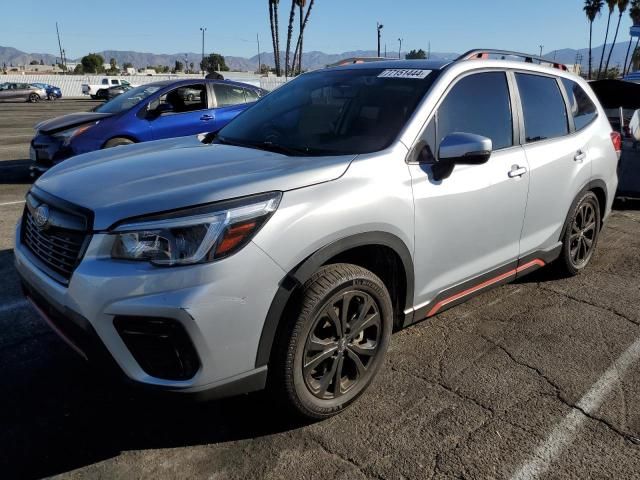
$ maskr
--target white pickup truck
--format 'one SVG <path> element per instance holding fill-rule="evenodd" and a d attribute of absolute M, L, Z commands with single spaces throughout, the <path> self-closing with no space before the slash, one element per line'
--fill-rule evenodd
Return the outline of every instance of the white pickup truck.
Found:
<path fill-rule="evenodd" d="M 105 77 L 101 79 L 100 84 L 82 84 L 82 93 L 85 95 L 90 95 L 92 99 L 97 99 L 96 95 L 99 90 L 121 85 L 132 86 L 136 86 L 131 84 L 127 81 L 119 78 L 111 77 Z"/>

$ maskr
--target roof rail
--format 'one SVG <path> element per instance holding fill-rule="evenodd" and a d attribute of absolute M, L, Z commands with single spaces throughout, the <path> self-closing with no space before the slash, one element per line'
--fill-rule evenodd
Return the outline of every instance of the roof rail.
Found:
<path fill-rule="evenodd" d="M 488 59 L 493 55 L 501 56 L 503 60 L 506 57 L 515 57 L 522 58 L 525 63 L 534 63 L 534 61 L 540 64 L 546 64 L 558 69 L 565 71 L 569 70 L 566 65 L 546 59 L 543 57 L 511 51 L 491 49 L 472 49 L 461 55 L 454 61 L 458 61 L 474 59 Z"/>

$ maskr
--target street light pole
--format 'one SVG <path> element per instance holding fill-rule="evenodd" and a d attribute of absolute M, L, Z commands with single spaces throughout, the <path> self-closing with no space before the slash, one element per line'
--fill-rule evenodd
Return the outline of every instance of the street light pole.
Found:
<path fill-rule="evenodd" d="M 205 39 L 205 33 L 207 29 L 206 27 L 199 27 L 202 32 L 202 52 L 201 67 L 201 71 L 204 75 L 205 68 L 204 70 L 204 63 L 205 47 L 205 43 L 204 45 Z"/>
<path fill-rule="evenodd" d="M 400 38 L 398 38 L 399 44 L 398 59 L 401 59 L 401 53 L 402 43 L 402 39 Z"/>
<path fill-rule="evenodd" d="M 544 47 L 543 45 L 539 45 L 540 51 L 540 55 L 538 56 L 542 57 L 543 47 Z"/>
<path fill-rule="evenodd" d="M 377 22 L 377 56 L 380 57 L 381 51 L 381 32 L 383 28 L 383 25 Z"/>

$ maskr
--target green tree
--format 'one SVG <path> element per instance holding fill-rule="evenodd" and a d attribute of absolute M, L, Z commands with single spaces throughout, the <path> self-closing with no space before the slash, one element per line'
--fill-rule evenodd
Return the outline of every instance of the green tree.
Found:
<path fill-rule="evenodd" d="M 36 60 L 32 60 L 31 62 L 30 60 L 30 65 L 39 65 L 39 62 Z"/>
<path fill-rule="evenodd" d="M 81 58 L 81 62 L 84 73 L 100 73 L 104 71 L 104 59 L 100 54 L 91 53 Z"/>
<path fill-rule="evenodd" d="M 629 0 L 618 0 L 618 4 L 619 16 L 615 33 L 609 54 L 604 68 L 605 72 L 608 70 L 608 67 L 614 47 L 616 42 L 623 13 L 626 11 L 629 4 Z"/>
<path fill-rule="evenodd" d="M 604 4 L 604 0 L 585 0 L 585 4 L 583 8 L 589 22 L 589 46 L 588 75 L 588 79 L 591 79 L 592 69 L 592 45 L 593 23 L 595 19 L 600 13 L 602 9 Z"/>
<path fill-rule="evenodd" d="M 418 49 L 420 50 L 412 50 L 405 55 L 406 60 L 407 59 L 426 59 L 426 52 L 422 49 Z"/>
<path fill-rule="evenodd" d="M 216 53 L 212 53 L 204 58 L 203 62 L 201 62 L 201 69 L 209 73 L 216 71 L 229 71 L 229 67 L 226 65 L 225 58 L 220 54 Z"/>
<path fill-rule="evenodd" d="M 132 63 L 130 62 L 125 62 L 123 65 L 123 69 L 125 70 L 129 68 L 134 68 Z"/>
<path fill-rule="evenodd" d="M 184 69 L 184 65 L 181 61 L 177 60 L 175 61 L 174 72 L 183 71 Z"/>
<path fill-rule="evenodd" d="M 84 69 L 82 64 L 80 63 L 79 65 L 78 63 L 74 69 L 74 73 L 77 74 L 84 74 Z"/>

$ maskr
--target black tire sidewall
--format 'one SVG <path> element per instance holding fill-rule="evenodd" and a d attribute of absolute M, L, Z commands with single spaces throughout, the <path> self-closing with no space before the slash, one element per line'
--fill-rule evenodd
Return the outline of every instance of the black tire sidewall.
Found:
<path fill-rule="evenodd" d="M 288 346 L 288 354 L 285 363 L 285 371 L 289 375 L 285 380 L 289 394 L 305 416 L 316 418 L 321 418 L 332 415 L 343 409 L 359 397 L 367 388 L 376 375 L 384 361 L 385 353 L 389 344 L 393 322 L 393 309 L 389 293 L 381 280 L 372 273 L 359 267 L 348 265 L 340 282 L 323 291 L 322 296 L 315 300 L 312 308 L 304 311 L 300 314 L 294 327 L 294 331 Z M 319 399 L 310 392 L 303 378 L 302 363 L 306 341 L 317 316 L 325 305 L 326 301 L 341 292 L 354 289 L 362 291 L 370 295 L 376 303 L 381 316 L 382 331 L 380 337 L 379 350 L 369 367 L 366 375 L 352 390 L 337 398 L 328 400 Z"/>
<path fill-rule="evenodd" d="M 566 273 L 572 275 L 576 275 L 583 271 L 590 263 L 596 248 L 601 228 L 601 220 L 600 205 L 596 195 L 591 190 L 584 193 L 576 204 L 565 226 L 565 231 L 563 239 L 562 252 L 562 260 L 561 264 Z M 573 224 L 580 209 L 586 202 L 592 202 L 595 208 L 596 226 L 593 243 L 590 251 L 588 260 L 579 266 L 574 265 L 571 259 L 570 246 L 571 245 L 570 238 Z"/>

